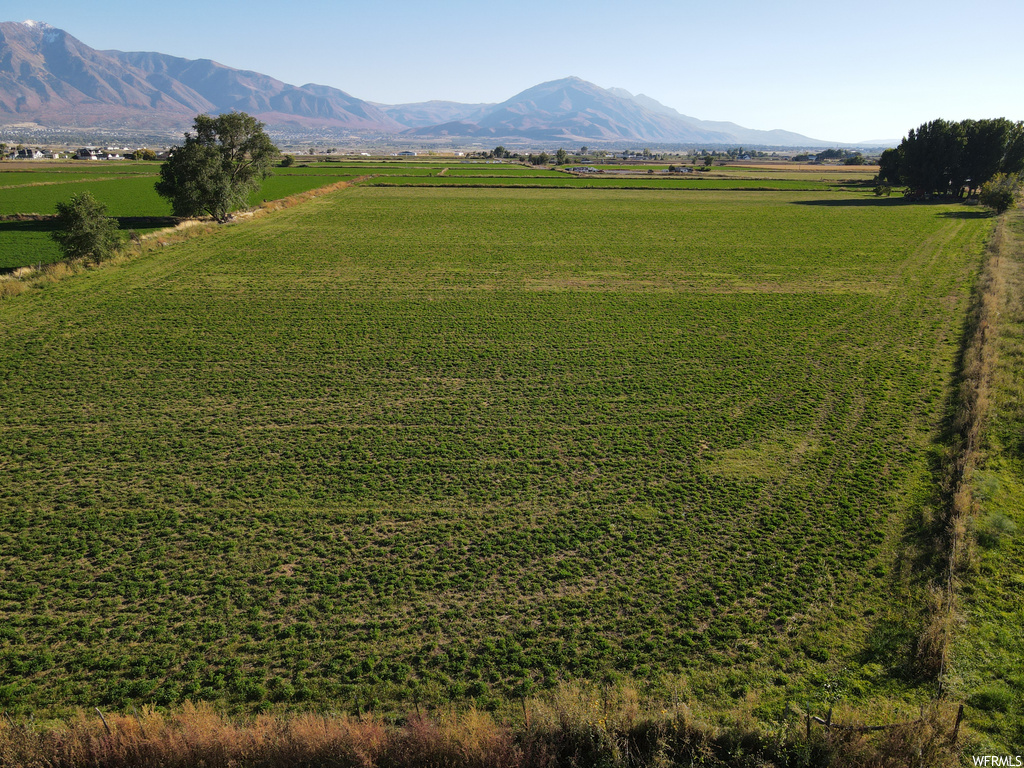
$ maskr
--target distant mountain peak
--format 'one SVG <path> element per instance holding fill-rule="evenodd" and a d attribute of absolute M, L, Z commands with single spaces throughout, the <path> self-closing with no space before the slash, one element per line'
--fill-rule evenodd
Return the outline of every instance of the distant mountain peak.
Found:
<path fill-rule="evenodd" d="M 196 113 L 249 112 L 273 129 L 310 129 L 351 132 L 356 131 L 424 137 L 486 137 L 539 141 L 547 145 L 600 142 L 616 143 L 790 146 L 811 147 L 828 145 L 795 133 L 746 129 L 733 123 L 704 121 L 686 116 L 647 96 L 618 88 L 605 89 L 574 74 L 537 84 L 497 104 L 464 104 L 442 101 L 390 106 L 364 101 L 333 87 L 312 84 L 293 86 L 257 72 L 235 69 L 208 59 L 191 60 L 152 52 L 97 51 L 64 31 L 38 20 L 0 23 L 0 122 L 33 122 L 52 127 L 111 127 L 180 132 L 188 127 Z"/>
<path fill-rule="evenodd" d="M 130 53 L 94 50 L 64 31 L 39 21 L 0 22 L 0 120 L 32 121 L 51 126 L 84 128 L 115 125 L 137 129 L 178 131 L 186 128 L 197 113 L 219 113 L 239 110 L 248 112 L 272 126 L 321 127 L 394 133 L 405 128 L 373 106 L 336 89 L 319 86 L 294 87 L 259 73 L 234 69 L 208 59 L 190 60 L 157 53 Z"/>

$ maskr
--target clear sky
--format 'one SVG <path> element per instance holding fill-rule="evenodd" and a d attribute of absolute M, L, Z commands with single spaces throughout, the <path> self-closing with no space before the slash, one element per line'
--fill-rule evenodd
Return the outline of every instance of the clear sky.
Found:
<path fill-rule="evenodd" d="M 848 142 L 901 138 L 908 129 L 929 120 L 1001 117 L 1024 121 L 1024 3 L 1019 0 L 862 0 L 846 2 L 791 0 L 634 0 L 523 0 L 505 5 L 479 0 L 313 0 L 285 3 L 262 0 L 183 0 L 162 4 L 124 0 L 107 0 L 99 5 L 73 0 L 33 0 L 32 4 L 7 5 L 7 21 L 39 20 L 63 29 L 93 48 L 159 52 L 190 58 L 209 58 L 235 68 L 256 70 L 296 86 L 311 82 L 332 86 L 369 101 L 392 104 L 440 99 L 474 103 L 500 102 L 537 83 L 574 75 L 604 87 L 619 87 L 647 95 L 694 118 L 731 121 L 748 128 L 789 130 L 827 141 Z"/>

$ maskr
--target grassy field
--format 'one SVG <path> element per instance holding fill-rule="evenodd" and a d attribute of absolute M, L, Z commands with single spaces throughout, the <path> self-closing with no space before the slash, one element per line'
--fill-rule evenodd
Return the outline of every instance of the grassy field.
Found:
<path fill-rule="evenodd" d="M 654 175 L 637 177 L 625 177 L 594 175 L 578 176 L 558 172 L 551 176 L 518 175 L 514 176 L 476 175 L 458 175 L 401 177 L 388 175 L 376 176 L 364 183 L 371 186 L 454 186 L 545 187 L 573 189 L 718 190 L 726 189 L 772 191 L 784 190 L 829 191 L 833 186 L 832 182 L 808 180 L 763 180 L 708 178 L 667 178 Z"/>
<path fill-rule="evenodd" d="M 826 191 L 835 188 L 839 182 L 833 173 L 814 178 L 799 173 L 752 176 L 744 169 L 720 168 L 713 178 L 665 178 L 653 175 L 629 179 L 614 175 L 578 178 L 560 171 L 534 168 L 508 163 L 436 162 L 345 162 L 310 163 L 273 170 L 273 174 L 249 200 L 250 207 L 343 180 L 372 176 L 365 183 L 376 186 L 409 186 L 526 187 L 693 190 L 737 189 Z M 9 163 L 0 168 L 0 217 L 21 214 L 55 214 L 57 203 L 69 200 L 71 196 L 87 190 L 107 206 L 110 215 L 127 220 L 122 228 L 145 233 L 159 227 L 172 214 L 169 203 L 157 195 L 153 187 L 159 171 L 159 163 L 128 162 L 78 163 L 55 164 Z M 56 262 L 61 256 L 50 235 L 53 225 L 47 221 L 0 221 L 0 270 Z"/>
<path fill-rule="evenodd" d="M 635 680 L 707 701 L 746 702 L 760 717 L 781 717 L 788 703 L 822 711 L 833 702 L 916 701 L 929 695 L 913 664 L 922 577 L 905 554 L 922 509 L 936 503 L 931 465 L 970 291 L 991 220 L 956 205 L 910 206 L 849 193 L 401 188 L 357 187 L 1 302 L 3 390 L 0 427 L 0 707 L 14 711 L 210 699 L 235 707 L 312 706 L 351 711 L 471 698 L 486 707 L 564 679 Z"/>
<path fill-rule="evenodd" d="M 948 683 L 954 695 L 968 701 L 972 723 L 983 739 L 979 753 L 1016 754 L 1024 743 L 1024 703 L 1019 692 L 1024 689 L 1024 635 L 1020 632 L 1024 608 L 1024 457 L 1024 383 L 1019 365 L 1024 357 L 1024 209 L 1009 213 L 999 242 L 1001 247 L 991 270 L 995 297 L 991 314 L 992 370 L 988 380 L 988 414 L 980 465 L 973 477 L 973 490 L 978 509 L 971 526 L 977 546 L 961 580 L 963 625 L 957 635 Z"/>
<path fill-rule="evenodd" d="M 25 163 L 10 170 L 0 166 L 0 216 L 19 214 L 55 214 L 57 202 L 67 202 L 73 195 L 88 191 L 107 207 L 108 215 L 123 219 L 156 219 L 152 222 L 122 221 L 122 229 L 145 232 L 171 224 L 158 220 L 171 217 L 170 203 L 157 194 L 154 187 L 159 171 L 159 163 L 105 163 L 74 164 L 55 170 L 46 165 L 43 170 L 24 170 Z M 0 221 L 0 270 L 58 261 L 62 256 L 50 236 L 53 226 L 52 221 Z M 278 168 L 249 199 L 249 206 L 255 206 L 266 200 L 275 200 L 351 178 L 355 175 L 335 166 L 315 169 Z"/>

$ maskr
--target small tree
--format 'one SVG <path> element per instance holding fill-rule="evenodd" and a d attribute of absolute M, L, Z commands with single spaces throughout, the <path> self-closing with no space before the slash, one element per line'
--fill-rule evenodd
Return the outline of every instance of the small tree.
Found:
<path fill-rule="evenodd" d="M 116 220 L 106 216 L 106 206 L 95 199 L 88 191 L 73 196 L 68 203 L 60 202 L 56 204 L 58 229 L 51 234 L 66 258 L 71 259 L 83 258 L 98 263 L 110 257 L 121 243 L 121 238 Z"/>
<path fill-rule="evenodd" d="M 559 148 L 556 153 L 556 159 L 555 161 L 557 165 L 563 165 L 567 163 L 568 159 L 568 154 L 564 148 Z"/>
<path fill-rule="evenodd" d="M 218 221 L 224 221 L 230 212 L 246 203 L 250 194 L 258 189 L 278 154 L 278 149 L 263 130 L 264 124 L 242 111 L 215 116 L 199 115 L 194 120 L 195 135 L 185 133 L 185 144 L 173 150 L 170 159 L 160 167 L 161 180 L 154 185 L 160 195 L 169 199 L 175 215 L 192 217 L 207 213 Z"/>
<path fill-rule="evenodd" d="M 1021 180 L 1019 176 L 1000 173 L 982 186 L 979 198 L 982 204 L 994 210 L 997 214 L 1001 214 L 1014 205 L 1020 194 L 1021 186 Z"/>

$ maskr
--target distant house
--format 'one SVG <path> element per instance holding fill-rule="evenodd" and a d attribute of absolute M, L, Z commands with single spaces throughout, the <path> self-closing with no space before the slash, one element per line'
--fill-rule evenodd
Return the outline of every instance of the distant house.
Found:
<path fill-rule="evenodd" d="M 413 157 L 417 156 L 417 152 L 413 151 L 402 151 L 397 153 L 398 156 L 413 156 Z"/>
<path fill-rule="evenodd" d="M 16 159 L 40 159 L 44 157 L 43 152 L 37 149 L 24 148 L 17 150 Z"/>
<path fill-rule="evenodd" d="M 85 147 L 77 150 L 74 156 L 75 159 L 96 160 L 118 160 L 124 158 L 118 154 L 116 148 L 101 149 L 94 147 Z"/>

